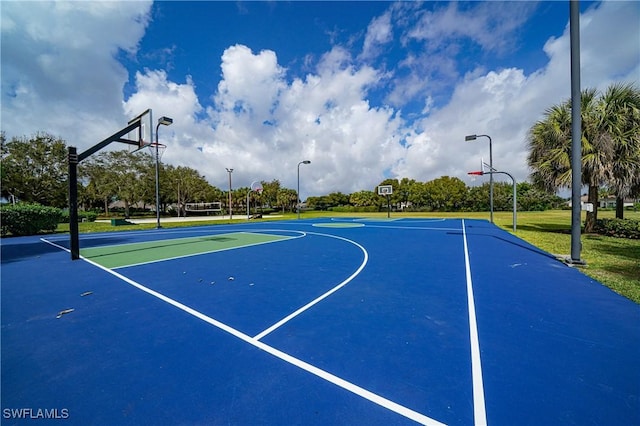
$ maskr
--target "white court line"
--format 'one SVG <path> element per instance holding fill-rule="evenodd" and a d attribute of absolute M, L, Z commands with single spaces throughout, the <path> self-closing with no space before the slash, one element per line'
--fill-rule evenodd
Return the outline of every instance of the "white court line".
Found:
<path fill-rule="evenodd" d="M 310 308 L 337 291 L 354 279 L 364 268 L 368 261 L 368 253 L 365 248 L 356 242 L 345 238 L 328 234 L 313 233 L 309 231 L 309 234 L 330 237 L 346 241 L 355 245 L 361 249 L 364 255 L 364 259 L 360 266 L 355 272 L 342 282 L 330 290 L 300 308 L 263 331 L 254 337 L 254 339 L 259 340 Z"/>
<path fill-rule="evenodd" d="M 468 306 L 470 333 L 471 359 L 474 409 L 474 425 L 481 426 L 487 425 L 484 390 L 483 385 L 480 350 L 474 299 L 470 265 L 466 233 L 465 223 L 463 218 L 462 222 L 463 242 L 464 248 L 467 291 Z"/>
<path fill-rule="evenodd" d="M 90 260 L 80 256 L 81 259 L 106 272 L 111 274 L 134 287 L 171 305 L 201 320 L 222 330 L 247 343 L 299 368 L 387 409 L 421 424 L 431 426 L 445 426 L 444 424 L 374 393 L 321 369 L 270 346 L 204 314 L 147 287 L 114 271 L 104 267 Z M 68 252 L 71 251 L 42 237 L 40 240 Z"/>

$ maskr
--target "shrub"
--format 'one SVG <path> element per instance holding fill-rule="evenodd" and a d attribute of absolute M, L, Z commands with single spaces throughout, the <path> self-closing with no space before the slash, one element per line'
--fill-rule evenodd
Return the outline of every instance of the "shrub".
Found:
<path fill-rule="evenodd" d="M 596 232 L 603 235 L 622 238 L 636 239 L 640 239 L 640 220 L 628 219 L 598 219 L 596 223 Z"/>
<path fill-rule="evenodd" d="M 2 206 L 0 210 L 1 235 L 11 234 L 15 236 L 32 235 L 42 232 L 53 232 L 62 218 L 62 211 L 57 208 L 44 206 L 37 204 L 22 204 Z"/>

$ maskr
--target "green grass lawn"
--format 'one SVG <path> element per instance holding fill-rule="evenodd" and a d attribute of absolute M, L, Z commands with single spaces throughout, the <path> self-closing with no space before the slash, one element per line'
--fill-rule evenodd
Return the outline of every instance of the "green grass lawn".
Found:
<path fill-rule="evenodd" d="M 582 235 L 581 240 L 582 244 L 581 257 L 586 263 L 586 267 L 581 267 L 581 271 L 601 282 L 616 292 L 640 304 L 640 240 L 625 239 L 595 235 Z M 542 212 L 518 212 L 516 236 L 550 253 L 569 256 L 571 247 L 571 210 L 554 210 Z M 145 224 L 125 226 L 112 226 L 108 223 L 79 223 L 80 233 L 129 230 L 154 229 L 156 224 Z M 463 213 L 430 213 L 392 213 L 392 217 L 431 217 L 489 219 L 488 213 L 467 212 Z M 302 218 L 324 217 L 329 216 L 386 217 L 388 213 L 347 213 L 325 212 L 303 212 Z M 513 232 L 512 212 L 494 212 L 494 223 L 507 231 Z M 165 223 L 161 226 L 166 228 L 173 227 L 236 223 L 246 222 L 245 218 L 229 221 L 218 221 Z M 612 218 L 616 216 L 613 211 L 598 211 L 598 218 Z M 267 217 L 261 220 L 296 219 L 296 214 L 288 214 L 271 219 Z M 625 211 L 625 218 L 640 219 L 640 212 Z M 68 224 L 60 224 L 58 232 L 69 232 Z"/>

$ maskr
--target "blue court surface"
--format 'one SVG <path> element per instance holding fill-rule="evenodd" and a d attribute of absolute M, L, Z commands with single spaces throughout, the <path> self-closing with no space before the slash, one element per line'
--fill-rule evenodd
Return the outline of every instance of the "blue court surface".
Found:
<path fill-rule="evenodd" d="M 351 218 L 318 219 L 80 235 L 82 260 L 71 261 L 67 234 L 3 239 L 1 276 L 2 424 L 153 425 L 640 425 L 640 306 L 616 294 L 586 275 L 486 221 L 451 219 L 378 220 Z"/>

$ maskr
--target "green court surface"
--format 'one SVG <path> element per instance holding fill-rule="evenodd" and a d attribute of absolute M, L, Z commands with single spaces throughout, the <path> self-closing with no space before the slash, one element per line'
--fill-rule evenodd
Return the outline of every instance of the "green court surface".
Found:
<path fill-rule="evenodd" d="M 207 253 L 290 239 L 290 236 L 277 235 L 262 233 L 237 232 L 186 238 L 168 239 L 138 243 L 134 243 L 82 249 L 80 253 L 83 257 L 108 268 L 117 268 Z"/>

